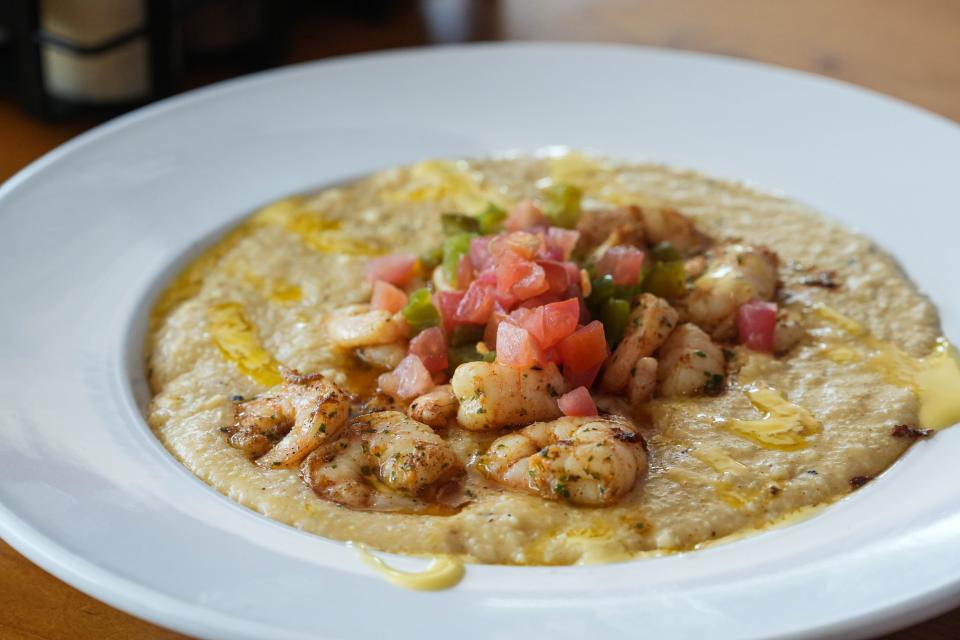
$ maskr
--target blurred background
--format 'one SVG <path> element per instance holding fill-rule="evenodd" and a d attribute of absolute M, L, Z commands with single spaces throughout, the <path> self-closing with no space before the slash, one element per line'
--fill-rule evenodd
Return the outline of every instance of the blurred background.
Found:
<path fill-rule="evenodd" d="M 0 150 L 0 181 L 59 142 L 128 109 L 214 81 L 274 66 L 338 55 L 399 47 L 496 40 L 580 40 L 632 43 L 709 52 L 775 63 L 844 79 L 908 100 L 960 121 L 960 0 L 527 0 L 0 0 Z"/>
<path fill-rule="evenodd" d="M 352 53 L 403 47 L 500 40 L 565 40 L 619 42 L 707 52 L 777 64 L 852 82 L 908 101 L 960 122 L 960 0 L 0 0 L 0 182 L 64 141 L 120 113 L 155 100 L 219 80 L 280 65 Z M 133 638 L 181 638 L 115 610 L 58 581 L 0 542 L 0 639 Z M 897 639 L 960 638 L 959 610 L 890 636 Z M 477 79 L 485 91 L 497 91 L 496 77 Z M 577 91 L 576 77 L 558 93 Z"/>

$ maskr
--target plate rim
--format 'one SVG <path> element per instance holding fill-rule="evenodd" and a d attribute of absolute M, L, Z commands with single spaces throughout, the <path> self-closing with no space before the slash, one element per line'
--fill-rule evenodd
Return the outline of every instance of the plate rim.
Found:
<path fill-rule="evenodd" d="M 295 75 L 305 69 L 408 55 L 440 55 L 450 50 L 539 50 L 552 48 L 617 50 L 722 61 L 739 66 L 753 67 L 788 75 L 796 75 L 863 93 L 960 129 L 960 125 L 947 117 L 874 90 L 806 71 L 728 56 L 629 44 L 546 41 L 542 42 L 504 42 L 415 47 L 354 54 L 298 63 L 235 78 L 182 93 L 130 112 L 84 132 L 33 161 L 0 185 L 0 201 L 58 161 L 84 146 L 139 122 L 217 95 L 245 88 L 289 74 Z M 212 627 L 193 615 L 195 609 L 208 619 L 211 614 L 229 620 L 211 608 L 191 605 L 102 569 L 83 557 L 73 553 L 30 526 L 4 504 L 0 504 L 0 531 L 11 546 L 43 569 L 82 591 L 117 608 L 159 625 L 194 635 L 218 634 L 227 627 Z M 960 601 L 960 578 L 959 574 L 953 582 L 913 596 L 897 605 L 808 630 L 793 637 L 818 637 L 824 634 L 865 635 L 902 627 L 950 609 Z M 163 609 L 165 604 L 175 604 L 181 612 L 185 609 L 192 614 L 187 616 Z"/>

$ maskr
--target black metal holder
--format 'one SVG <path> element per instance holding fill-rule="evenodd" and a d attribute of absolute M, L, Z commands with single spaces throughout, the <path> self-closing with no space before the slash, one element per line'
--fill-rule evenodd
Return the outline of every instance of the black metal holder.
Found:
<path fill-rule="evenodd" d="M 189 62 L 178 37 L 184 23 L 197 10 L 218 3 L 227 6 L 222 0 L 144 0 L 145 23 L 141 26 L 92 45 L 80 45 L 43 30 L 40 23 L 39 0 L 0 0 L 0 30 L 5 32 L 6 43 L 0 41 L 0 84 L 3 79 L 2 70 L 6 69 L 18 100 L 28 111 L 44 119 L 53 119 L 89 110 L 122 111 L 167 96 L 174 92 L 179 77 Z M 109 103 L 67 100 L 50 95 L 46 88 L 43 52 L 45 47 L 53 47 L 79 57 L 100 55 L 132 42 L 143 37 L 148 49 L 148 92 L 143 98 L 133 101 Z M 292 0 L 257 0 L 257 32 L 252 40 L 243 44 L 244 54 L 235 58 L 247 62 L 244 71 L 270 66 L 279 62 L 287 35 Z"/>

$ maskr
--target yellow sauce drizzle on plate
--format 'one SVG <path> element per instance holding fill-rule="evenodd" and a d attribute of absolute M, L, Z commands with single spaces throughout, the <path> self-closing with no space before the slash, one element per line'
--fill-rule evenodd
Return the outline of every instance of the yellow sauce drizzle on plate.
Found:
<path fill-rule="evenodd" d="M 349 543 L 364 563 L 387 579 L 390 583 L 400 587 L 416 590 L 427 591 L 448 589 L 459 583 L 465 575 L 464 563 L 459 559 L 453 556 L 445 554 L 433 556 L 429 565 L 424 571 L 418 572 L 401 571 L 390 566 L 380 558 L 372 554 L 365 545 L 354 543 Z"/>
<path fill-rule="evenodd" d="M 756 410 L 764 412 L 764 416 L 757 420 L 730 419 L 721 421 L 722 426 L 766 448 L 784 450 L 795 450 L 807 446 L 806 436 L 820 432 L 820 423 L 806 409 L 790 402 L 780 392 L 768 387 L 751 387 L 745 392 Z"/>
<path fill-rule="evenodd" d="M 869 352 L 863 360 L 867 368 L 881 374 L 887 383 L 911 390 L 920 402 L 919 423 L 924 428 L 940 429 L 960 422 L 960 359 L 955 348 L 944 338 L 939 338 L 933 351 L 921 359 L 914 359 L 894 345 L 884 342 L 869 334 L 862 324 L 824 305 L 818 305 L 813 309 L 820 317 L 843 329 L 856 338 Z M 825 351 L 827 357 L 837 362 L 850 363 L 862 359 L 856 351 L 848 347 L 828 347 Z"/>
<path fill-rule="evenodd" d="M 240 304 L 229 302 L 211 306 L 207 311 L 208 331 L 213 341 L 225 359 L 234 364 L 239 371 L 261 385 L 269 387 L 282 383 L 282 378 L 279 372 L 279 363 L 262 346 L 255 329 L 246 317 Z"/>

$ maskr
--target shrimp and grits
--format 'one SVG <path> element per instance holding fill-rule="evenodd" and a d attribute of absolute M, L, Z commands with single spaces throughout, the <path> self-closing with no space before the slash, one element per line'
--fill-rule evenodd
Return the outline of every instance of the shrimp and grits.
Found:
<path fill-rule="evenodd" d="M 176 278 L 156 304 L 146 348 L 153 395 L 148 419 L 163 444 L 196 475 L 240 504 L 306 531 L 402 554 L 447 554 L 480 563 L 561 564 L 697 548 L 710 541 L 761 528 L 803 509 L 830 503 L 878 476 L 916 440 L 960 419 L 960 395 L 936 390 L 960 388 L 955 352 L 941 337 L 937 312 L 890 257 L 863 238 L 791 201 L 735 184 L 656 165 L 623 164 L 573 153 L 561 156 L 427 162 L 377 173 L 350 184 L 271 203 L 227 234 Z"/>

